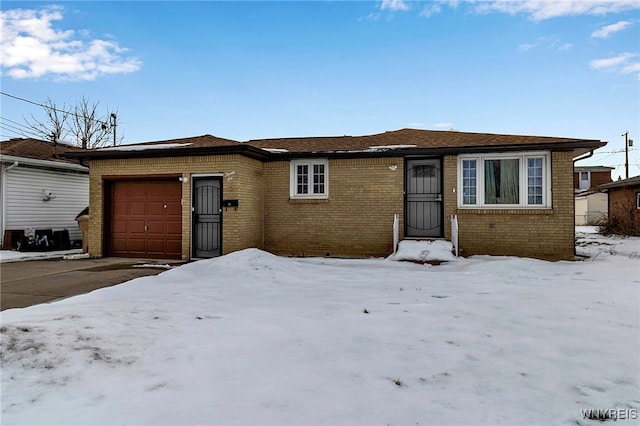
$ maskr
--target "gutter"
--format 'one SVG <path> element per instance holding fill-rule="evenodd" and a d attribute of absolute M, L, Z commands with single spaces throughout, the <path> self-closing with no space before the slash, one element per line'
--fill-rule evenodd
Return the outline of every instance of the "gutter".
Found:
<path fill-rule="evenodd" d="M 590 158 L 591 157 L 594 155 L 594 149 L 592 149 L 588 154 L 583 157 L 580 157 L 573 160 L 574 166 L 575 169 L 575 163 L 578 161 Z"/>
<path fill-rule="evenodd" d="M 23 157 L 19 157 L 7 155 L 2 155 L 2 161 L 14 161 L 14 164 L 5 169 L 6 170 L 13 167 L 16 163 L 20 163 L 22 165 L 27 165 L 41 167 L 54 168 L 59 169 L 76 171 L 87 172 L 89 171 L 88 167 L 77 164 L 60 162 L 47 160 L 43 160 Z"/>

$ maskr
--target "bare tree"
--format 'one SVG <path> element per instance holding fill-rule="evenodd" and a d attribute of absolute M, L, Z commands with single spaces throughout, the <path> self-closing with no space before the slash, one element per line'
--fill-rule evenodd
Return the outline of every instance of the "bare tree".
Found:
<path fill-rule="evenodd" d="M 32 115 L 31 120 L 25 119 L 30 128 L 46 140 L 51 140 L 54 144 L 64 141 L 69 134 L 75 138 L 75 144 L 85 149 L 93 149 L 99 147 L 123 142 L 123 135 L 116 140 L 117 114 L 107 111 L 103 116 L 98 113 L 99 102 L 91 103 L 84 95 L 70 111 L 65 106 L 61 109 L 57 108 L 55 103 L 49 98 L 42 106 L 45 111 L 46 118 L 42 121 Z"/>
<path fill-rule="evenodd" d="M 108 111 L 104 116 L 99 115 L 97 111 L 100 102 L 90 103 L 87 98 L 82 97 L 75 107 L 72 115 L 73 119 L 70 125 L 70 133 L 75 136 L 81 147 L 85 149 L 91 149 L 109 144 L 111 135 L 115 124 L 110 121 L 111 115 Z"/>
<path fill-rule="evenodd" d="M 41 135 L 46 140 L 51 140 L 55 144 L 65 139 L 68 131 L 66 126 L 69 114 L 64 105 L 61 109 L 57 108 L 55 103 L 48 97 L 43 106 L 47 118 L 43 121 L 38 119 L 32 115 L 30 120 L 25 118 L 26 122 L 35 133 Z"/>

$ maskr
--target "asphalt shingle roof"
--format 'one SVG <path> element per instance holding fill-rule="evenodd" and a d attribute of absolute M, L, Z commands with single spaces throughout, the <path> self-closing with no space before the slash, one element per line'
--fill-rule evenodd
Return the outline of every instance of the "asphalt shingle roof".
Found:
<path fill-rule="evenodd" d="M 316 155 L 354 156 L 381 155 L 416 155 L 430 153 L 438 155 L 448 152 L 473 152 L 473 150 L 490 150 L 502 148 L 506 150 L 528 149 L 546 149 L 573 150 L 575 157 L 606 144 L 598 140 L 540 136 L 511 135 L 408 129 L 402 129 L 373 135 L 355 136 L 276 138 L 270 139 L 257 139 L 241 142 L 207 135 L 119 146 L 87 151 L 85 157 L 90 158 L 111 158 L 196 155 L 238 153 L 269 161 L 309 154 Z M 403 152 L 397 154 L 397 149 Z M 72 154 L 75 158 L 80 155 Z"/>
<path fill-rule="evenodd" d="M 76 159 L 64 157 L 64 152 L 79 152 L 86 151 L 81 148 L 59 143 L 55 146 L 50 142 L 37 139 L 27 138 L 18 138 L 0 142 L 0 154 L 4 156 L 11 156 L 35 159 L 77 164 L 80 162 Z"/>
<path fill-rule="evenodd" d="M 577 142 L 597 142 L 592 140 L 552 137 L 475 133 L 410 129 L 402 129 L 378 134 L 361 136 L 320 137 L 267 139 L 250 140 L 246 142 L 257 147 L 269 149 L 285 149 L 291 153 L 304 152 L 361 151 L 385 147 L 446 148 L 516 146 L 521 145 L 542 145 Z"/>

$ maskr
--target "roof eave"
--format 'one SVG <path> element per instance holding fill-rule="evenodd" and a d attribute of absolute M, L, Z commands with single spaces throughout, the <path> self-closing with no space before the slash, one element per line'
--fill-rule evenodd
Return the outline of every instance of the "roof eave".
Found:
<path fill-rule="evenodd" d="M 237 146 L 226 146 L 177 148 L 169 149 L 165 148 L 161 149 L 130 150 L 103 150 L 105 151 L 98 150 L 80 153 L 70 152 L 64 154 L 70 157 L 88 160 L 117 159 L 130 158 L 152 158 L 175 157 L 214 155 L 230 155 L 237 154 L 259 160 L 265 160 L 272 155 L 267 151 L 248 145 L 239 145 Z"/>
<path fill-rule="evenodd" d="M 606 145 L 606 142 L 598 141 L 587 141 L 581 140 L 579 145 L 573 141 L 557 143 L 531 144 L 503 145 L 467 146 L 447 147 L 422 147 L 380 150 L 326 151 L 317 151 L 273 153 L 268 161 L 279 161 L 300 158 L 371 158 L 417 156 L 433 156 L 499 152 L 538 151 L 572 151 L 573 159 Z"/>

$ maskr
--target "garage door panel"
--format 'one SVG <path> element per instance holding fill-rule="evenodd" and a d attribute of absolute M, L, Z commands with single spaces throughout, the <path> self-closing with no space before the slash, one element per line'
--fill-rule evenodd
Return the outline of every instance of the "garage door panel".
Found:
<path fill-rule="evenodd" d="M 154 220 L 150 220 L 148 222 L 147 221 L 148 227 L 147 231 L 149 235 L 164 235 L 166 234 L 165 227 L 165 223 L 164 221 Z"/>
<path fill-rule="evenodd" d="M 128 230 L 128 224 L 125 222 L 119 221 L 119 222 L 112 224 L 112 228 L 111 230 L 112 234 L 126 234 Z"/>
<path fill-rule="evenodd" d="M 129 215 L 133 215 L 144 216 L 146 215 L 147 208 L 145 203 L 141 201 L 133 201 L 129 203 Z"/>
<path fill-rule="evenodd" d="M 141 252 L 145 252 L 147 244 L 146 243 L 146 239 L 130 238 L 128 240 L 129 251 Z"/>
<path fill-rule="evenodd" d="M 128 232 L 131 234 L 144 234 L 145 232 L 145 221 L 141 220 L 131 220 L 128 225 Z"/>
<path fill-rule="evenodd" d="M 169 185 L 167 188 L 166 193 L 169 199 L 177 199 L 179 200 L 182 196 L 182 190 L 181 185 Z"/>
<path fill-rule="evenodd" d="M 119 251 L 126 250 L 127 244 L 127 239 L 125 238 L 117 238 L 117 237 L 112 239 L 112 249 Z"/>
<path fill-rule="evenodd" d="M 129 204 L 120 202 L 118 203 L 114 203 L 112 206 L 112 212 L 117 216 L 127 215 L 128 213 L 128 205 Z"/>
<path fill-rule="evenodd" d="M 167 203 L 166 212 L 167 215 L 172 216 L 181 217 L 182 213 L 182 207 L 181 203 L 177 203 L 173 202 L 175 203 Z"/>
<path fill-rule="evenodd" d="M 142 180 L 133 180 L 115 181 L 111 183 L 111 204 L 108 210 L 111 215 L 109 221 L 111 234 L 107 251 L 110 255 L 119 256 L 173 258 L 181 258 L 182 250 L 182 210 L 181 205 L 182 189 L 181 184 L 177 179 L 165 180 Z"/>
<path fill-rule="evenodd" d="M 182 233 L 182 225 L 181 221 L 177 221 L 173 220 L 175 221 L 167 221 L 166 224 L 166 233 L 169 235 L 181 235 Z"/>
<path fill-rule="evenodd" d="M 179 240 L 173 241 L 170 240 L 166 241 L 166 251 L 170 253 L 175 253 L 180 254 L 182 250 L 182 244 L 181 240 L 177 241 Z"/>

